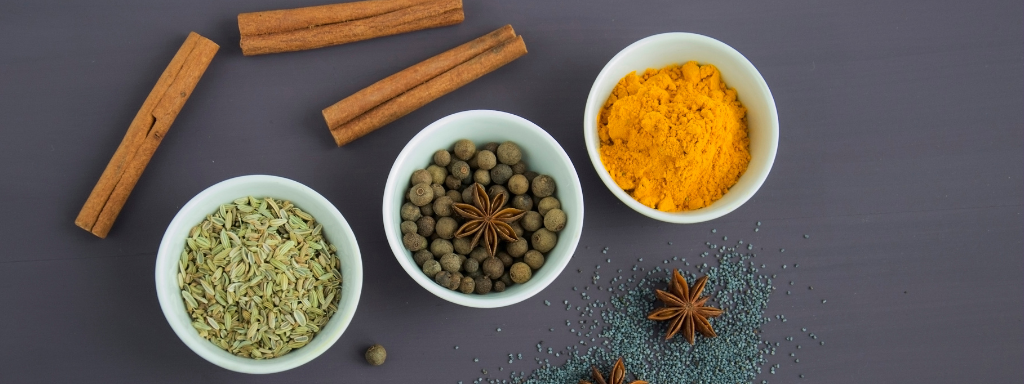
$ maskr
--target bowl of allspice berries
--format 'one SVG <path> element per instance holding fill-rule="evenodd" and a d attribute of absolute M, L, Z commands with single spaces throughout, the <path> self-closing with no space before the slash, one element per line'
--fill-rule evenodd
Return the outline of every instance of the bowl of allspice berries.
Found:
<path fill-rule="evenodd" d="M 533 296 L 552 282 L 570 261 L 581 235 L 583 215 L 583 201 L 579 178 L 567 154 L 547 132 L 522 117 L 498 111 L 474 110 L 449 115 L 427 126 L 408 143 L 396 160 L 388 177 L 383 200 L 383 220 L 388 241 L 399 263 L 417 283 L 440 298 L 469 307 L 492 308 L 514 304 Z"/>

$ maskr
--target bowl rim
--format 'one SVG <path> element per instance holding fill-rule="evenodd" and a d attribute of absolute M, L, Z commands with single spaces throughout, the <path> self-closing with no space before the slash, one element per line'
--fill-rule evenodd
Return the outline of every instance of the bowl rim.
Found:
<path fill-rule="evenodd" d="M 531 298 L 551 284 L 562 272 L 574 254 L 582 234 L 584 211 L 582 188 L 576 169 L 564 149 L 549 133 L 529 120 L 514 114 L 493 110 L 468 110 L 451 114 L 435 121 L 424 128 L 408 142 L 396 158 L 387 179 L 383 195 L 383 224 L 389 245 L 396 259 L 410 277 L 418 284 L 436 296 L 453 303 L 474 308 L 496 308 L 512 305 Z M 503 296 L 466 294 L 441 287 L 424 275 L 419 267 L 408 257 L 399 237 L 393 231 L 394 216 L 398 207 L 394 207 L 392 199 L 395 193 L 399 193 L 398 182 L 405 178 L 397 175 L 399 165 L 411 160 L 412 152 L 421 142 L 454 121 L 463 119 L 482 117 L 509 121 L 537 134 L 557 148 L 556 154 L 568 168 L 573 188 L 560 188 L 560 191 L 566 191 L 574 196 L 579 203 L 577 217 L 572 217 L 579 222 L 577 229 L 568 233 L 564 231 L 559 234 L 559 243 L 566 242 L 566 256 L 555 262 L 549 259 L 543 268 L 555 268 L 554 272 L 545 279 L 533 279 L 521 285 L 523 289 L 512 295 Z"/>
<path fill-rule="evenodd" d="M 180 340 L 196 354 L 213 364 L 235 372 L 254 374 L 265 374 L 281 372 L 301 366 L 321 355 L 337 341 L 351 323 L 361 295 L 363 275 L 361 256 L 356 237 L 346 219 L 330 201 L 308 186 L 293 180 L 277 176 L 256 174 L 230 178 L 207 187 L 184 204 L 168 225 L 158 249 L 155 270 L 155 281 L 158 301 L 166 320 Z M 193 328 L 181 326 L 171 320 L 171 316 L 186 314 L 178 292 L 168 293 L 168 288 L 177 272 L 177 268 L 171 268 L 172 274 L 163 266 L 169 263 L 177 264 L 178 255 L 171 255 L 171 251 L 182 238 L 171 238 L 178 227 L 184 224 L 185 216 L 196 209 L 214 194 L 226 189 L 237 188 L 260 183 L 276 183 L 303 195 L 326 208 L 326 213 L 338 220 L 341 234 L 350 245 L 349 250 L 351 257 L 343 266 L 344 290 L 349 291 L 344 304 L 340 304 L 338 310 L 327 323 L 337 321 L 341 323 L 330 333 L 326 325 L 317 335 L 317 339 L 324 338 L 317 348 L 312 348 L 308 345 L 279 358 L 257 360 L 236 356 L 219 349 L 206 348 L 209 341 L 200 337 Z"/>
<path fill-rule="evenodd" d="M 747 58 L 730 46 L 716 39 L 699 34 L 684 32 L 667 32 L 646 37 L 637 41 L 622 49 L 605 65 L 595 79 L 588 96 L 584 113 L 584 137 L 589 157 L 598 175 L 606 187 L 621 201 L 632 209 L 643 215 L 660 221 L 683 224 L 698 223 L 719 218 L 735 210 L 751 198 L 759 189 L 767 178 L 776 158 L 779 138 L 779 126 L 777 110 L 773 95 L 761 74 Z M 754 182 L 749 189 L 740 193 L 740 198 L 723 205 L 720 199 L 701 209 L 677 212 L 665 212 L 654 209 L 640 203 L 618 186 L 604 167 L 598 150 L 600 143 L 597 137 L 596 116 L 609 95 L 597 95 L 599 83 L 609 76 L 613 67 L 635 51 L 648 44 L 666 41 L 685 43 L 697 41 L 717 47 L 743 68 L 753 75 L 761 94 L 766 97 L 768 107 L 768 121 L 771 126 L 770 133 L 765 139 L 770 141 L 769 153 L 765 156 L 766 164 L 762 172 L 755 174 L 745 173 L 740 177 L 754 177 Z"/>

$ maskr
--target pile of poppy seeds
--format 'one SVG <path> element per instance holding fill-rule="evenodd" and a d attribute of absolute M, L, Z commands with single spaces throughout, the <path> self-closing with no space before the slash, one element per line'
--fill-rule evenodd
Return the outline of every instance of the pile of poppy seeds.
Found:
<path fill-rule="evenodd" d="M 560 366 L 552 365 L 549 358 L 533 358 L 538 368 L 532 372 L 512 370 L 509 379 L 482 377 L 472 380 L 474 384 L 520 383 L 524 384 L 571 383 L 590 378 L 592 365 L 605 373 L 620 356 L 624 358 L 627 377 L 654 383 L 684 383 L 753 382 L 766 363 L 768 355 L 775 355 L 781 344 L 760 339 L 761 327 L 773 319 L 764 316 L 776 275 L 765 273 L 766 265 L 755 261 L 758 257 L 753 245 L 739 240 L 728 242 L 728 236 L 722 236 L 724 245 L 707 242 L 708 250 L 690 258 L 693 264 L 685 258 L 676 256 L 655 263 L 665 266 L 645 267 L 641 256 L 631 270 L 617 269 L 617 275 L 609 280 L 603 278 L 597 264 L 589 286 L 573 287 L 584 303 L 542 301 L 544 305 L 556 308 L 562 303 L 567 311 L 576 310 L 579 315 L 565 321 L 566 328 L 580 339 L 579 343 L 561 348 L 548 347 L 543 341 L 536 344 L 537 352 L 556 358 L 567 355 L 567 361 Z M 662 304 L 656 300 L 655 289 L 667 290 L 673 268 L 679 270 L 690 284 L 701 276 L 709 276 L 703 296 L 711 296 L 708 305 L 725 310 L 722 315 L 710 320 L 717 337 L 709 338 L 698 335 L 693 346 L 680 335 L 664 340 L 669 323 L 647 320 L 647 314 Z M 588 294 L 591 287 L 611 293 L 609 301 L 595 299 Z M 803 327 L 808 346 L 825 346 Z M 509 365 L 523 359 L 523 353 L 507 355 Z M 798 350 L 803 347 L 790 336 L 784 338 Z M 768 365 L 768 374 L 775 375 L 780 364 Z M 602 263 L 609 255 L 606 246 L 602 251 Z M 785 315 L 775 315 L 776 321 L 787 322 Z M 789 353 L 792 360 L 796 353 Z"/>

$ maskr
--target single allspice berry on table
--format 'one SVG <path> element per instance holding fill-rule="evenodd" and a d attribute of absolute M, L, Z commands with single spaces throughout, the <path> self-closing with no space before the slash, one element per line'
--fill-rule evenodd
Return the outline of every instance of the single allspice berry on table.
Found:
<path fill-rule="evenodd" d="M 367 362 L 372 365 L 377 366 L 381 365 L 385 362 L 386 356 L 386 351 L 383 346 L 379 344 L 375 344 L 366 351 L 364 356 Z"/>

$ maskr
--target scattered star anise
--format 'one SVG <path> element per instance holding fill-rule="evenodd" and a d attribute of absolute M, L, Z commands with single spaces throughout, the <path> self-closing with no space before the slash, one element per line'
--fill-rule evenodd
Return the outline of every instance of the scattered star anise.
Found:
<path fill-rule="evenodd" d="M 490 256 L 496 255 L 499 239 L 511 242 L 517 241 L 518 237 L 513 229 L 509 224 L 519 219 L 526 214 L 523 210 L 512 208 L 501 209 L 507 199 L 505 193 L 499 193 L 492 201 L 480 184 L 474 184 L 474 205 L 459 203 L 453 205 L 453 210 L 468 220 L 453 234 L 457 238 L 472 236 L 471 248 L 475 248 L 481 237 Z"/>
<path fill-rule="evenodd" d="M 608 382 L 606 381 L 600 372 L 596 367 L 592 366 L 592 377 L 596 384 L 623 384 L 625 376 L 625 369 L 622 357 L 620 357 L 614 365 L 609 374 Z M 647 384 L 646 381 L 637 380 L 630 383 L 631 384 Z M 588 381 L 580 379 L 579 384 L 593 384 Z"/>
<path fill-rule="evenodd" d="M 656 290 L 657 299 L 664 303 L 665 307 L 656 309 L 649 313 L 648 319 L 660 321 L 671 320 L 670 326 L 666 336 L 666 340 L 670 339 L 677 333 L 681 331 L 684 337 L 690 344 L 694 343 L 695 330 L 709 338 L 717 337 L 707 318 L 720 316 L 723 312 L 721 309 L 705 306 L 708 297 L 700 297 L 707 280 L 707 275 L 697 280 L 693 287 L 689 287 L 685 278 L 675 269 L 670 284 L 670 292 Z"/>

